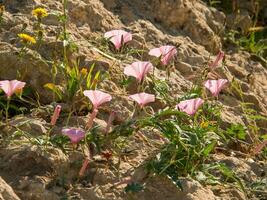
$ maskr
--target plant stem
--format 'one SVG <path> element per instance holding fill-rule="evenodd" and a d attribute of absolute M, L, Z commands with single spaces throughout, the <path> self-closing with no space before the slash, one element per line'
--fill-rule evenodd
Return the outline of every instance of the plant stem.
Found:
<path fill-rule="evenodd" d="M 66 12 L 67 6 L 67 0 L 62 0 L 63 8 L 63 18 L 64 16 L 63 23 L 63 51 L 64 65 L 68 64 L 67 63 L 67 51 L 66 44 L 65 44 L 67 41 L 67 27 L 66 29 L 67 16 Z"/>
<path fill-rule="evenodd" d="M 8 124 L 8 117 L 9 113 L 8 112 L 10 104 L 10 97 L 8 97 L 7 100 L 6 113 L 5 112 L 6 116 L 6 124 Z"/>

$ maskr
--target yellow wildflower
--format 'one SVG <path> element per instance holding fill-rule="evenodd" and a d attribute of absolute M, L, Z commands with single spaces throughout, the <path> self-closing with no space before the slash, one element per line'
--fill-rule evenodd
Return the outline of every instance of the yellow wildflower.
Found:
<path fill-rule="evenodd" d="M 204 122 L 206 121 L 202 121 L 200 125 L 201 128 L 207 128 L 209 125 L 209 121 Z"/>
<path fill-rule="evenodd" d="M 4 5 L 0 5 L 0 14 L 2 15 L 3 14 L 5 10 L 5 6 Z"/>
<path fill-rule="evenodd" d="M 86 68 L 82 68 L 80 72 L 81 74 L 81 75 L 85 77 L 87 75 L 88 71 Z"/>
<path fill-rule="evenodd" d="M 21 38 L 22 42 L 26 44 L 35 44 L 36 42 L 35 38 L 29 35 L 24 33 L 20 33 L 19 35 L 18 33 L 18 37 Z"/>
<path fill-rule="evenodd" d="M 32 11 L 32 15 L 39 19 L 43 18 L 48 16 L 47 10 L 43 8 L 37 8 Z"/>

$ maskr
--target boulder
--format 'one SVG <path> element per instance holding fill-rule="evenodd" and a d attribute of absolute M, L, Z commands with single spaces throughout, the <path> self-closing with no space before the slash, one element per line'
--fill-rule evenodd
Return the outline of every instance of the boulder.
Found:
<path fill-rule="evenodd" d="M 4 181 L 0 175 L 0 200 L 20 200 L 20 199 L 13 190 L 5 181 L 5 179 Z"/>

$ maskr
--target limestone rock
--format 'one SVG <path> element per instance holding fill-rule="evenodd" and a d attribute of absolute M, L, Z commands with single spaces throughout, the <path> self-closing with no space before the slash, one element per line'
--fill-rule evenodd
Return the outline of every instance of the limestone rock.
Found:
<path fill-rule="evenodd" d="M 0 200 L 20 200 L 20 199 L 15 193 L 11 187 L 3 180 L 1 176 L 0 177 Z"/>
<path fill-rule="evenodd" d="M 7 79 L 10 80 L 14 79 L 18 79 L 27 83 L 27 87 L 33 88 L 33 94 L 37 91 L 43 103 L 51 100 L 51 93 L 49 92 L 43 87 L 45 83 L 51 82 L 50 67 L 37 53 L 30 50 L 24 56 L 19 56 L 19 50 L 15 47 L 10 44 L 1 42 L 0 45 L 0 79 L 3 80 Z"/>

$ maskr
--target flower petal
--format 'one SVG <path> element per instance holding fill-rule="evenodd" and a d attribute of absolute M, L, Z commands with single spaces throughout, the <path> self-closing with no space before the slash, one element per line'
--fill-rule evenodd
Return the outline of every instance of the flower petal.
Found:
<path fill-rule="evenodd" d="M 187 113 L 189 115 L 194 115 L 197 111 L 200 106 L 204 103 L 204 102 L 205 101 L 200 98 L 194 98 L 196 99 L 185 100 L 180 102 L 176 107 L 178 109 L 182 111 L 183 112 Z"/>
<path fill-rule="evenodd" d="M 93 105 L 96 110 L 100 105 L 102 105 L 104 103 L 111 101 L 112 98 L 111 95 L 108 94 L 98 90 L 85 90 L 83 93 L 85 96 L 89 98 Z"/>
<path fill-rule="evenodd" d="M 136 93 L 138 94 L 130 95 L 129 98 L 135 101 L 142 107 L 143 107 L 147 104 L 155 101 L 155 95 L 146 93 Z"/>
<path fill-rule="evenodd" d="M 142 81 L 148 72 L 152 71 L 153 67 L 153 65 L 149 62 L 135 62 L 130 65 L 126 66 L 124 69 L 124 74 L 135 77 L 138 81 Z"/>
<path fill-rule="evenodd" d="M 207 80 L 204 84 L 205 87 L 211 92 L 213 96 L 218 96 L 218 95 L 225 85 L 227 82 L 228 84 L 228 80 L 224 79 L 220 79 L 218 80 Z"/>

